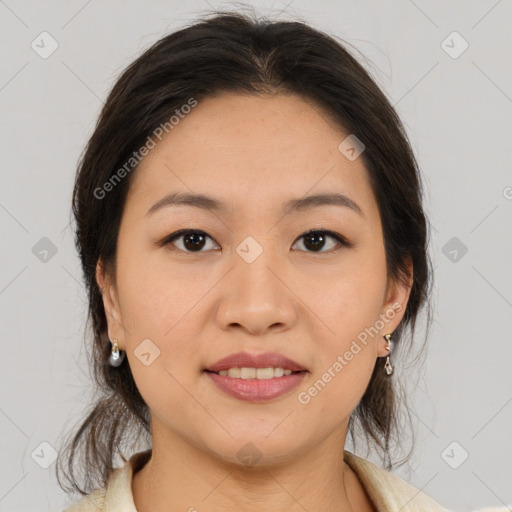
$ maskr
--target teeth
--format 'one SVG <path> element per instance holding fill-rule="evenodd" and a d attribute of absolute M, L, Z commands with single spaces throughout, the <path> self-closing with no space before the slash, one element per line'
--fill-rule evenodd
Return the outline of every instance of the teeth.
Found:
<path fill-rule="evenodd" d="M 284 375 L 284 370 L 281 368 L 274 368 L 273 375 L 274 373 L 274 377 L 280 377 Z"/>
<path fill-rule="evenodd" d="M 228 370 L 222 370 L 218 372 L 219 375 L 224 376 L 228 376 L 232 378 L 251 379 L 257 378 L 261 380 L 290 375 L 292 371 L 288 369 L 284 369 L 279 367 L 275 368 L 271 367 L 263 368 L 241 367 L 243 368 L 231 368 Z"/>
<path fill-rule="evenodd" d="M 224 370 L 229 377 L 236 378 L 240 378 L 241 376 L 241 369 L 239 368 L 232 368 L 228 370 L 229 371 Z"/>

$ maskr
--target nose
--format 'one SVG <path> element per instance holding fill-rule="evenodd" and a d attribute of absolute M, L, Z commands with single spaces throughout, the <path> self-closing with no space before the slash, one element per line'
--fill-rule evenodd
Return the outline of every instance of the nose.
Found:
<path fill-rule="evenodd" d="M 260 336 L 272 332 L 278 332 L 289 329 L 298 321 L 296 298 L 286 281 L 291 279 L 285 270 L 285 264 L 279 264 L 276 255 L 270 250 L 265 249 L 251 264 L 238 254 L 234 254 L 233 261 L 234 267 L 222 282 L 221 291 L 221 299 L 217 312 L 217 320 L 221 328 L 225 330 L 236 329 L 243 330 L 251 334 Z"/>

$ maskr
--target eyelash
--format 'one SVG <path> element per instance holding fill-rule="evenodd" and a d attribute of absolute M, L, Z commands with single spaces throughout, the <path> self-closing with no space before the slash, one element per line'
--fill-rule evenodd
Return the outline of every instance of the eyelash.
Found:
<path fill-rule="evenodd" d="M 323 234 L 334 239 L 343 247 L 349 248 L 353 246 L 345 237 L 333 231 L 321 229 L 312 229 L 299 236 L 294 243 L 301 238 L 309 236 L 313 234 Z M 158 244 L 161 246 L 166 246 L 182 236 L 189 234 L 199 234 L 204 236 L 213 240 L 207 233 L 201 230 L 187 229 L 183 229 L 169 235 Z M 339 247 L 326 251 L 304 251 L 314 254 L 331 253 L 339 250 Z M 181 251 L 192 254 L 196 253 L 198 254 L 205 251 L 189 251 L 176 248 Z"/>

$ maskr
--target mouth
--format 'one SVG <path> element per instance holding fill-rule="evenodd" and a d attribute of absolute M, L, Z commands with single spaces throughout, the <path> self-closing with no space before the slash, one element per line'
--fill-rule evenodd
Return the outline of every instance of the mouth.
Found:
<path fill-rule="evenodd" d="M 283 355 L 278 353 L 273 353 L 269 352 L 257 354 L 253 354 L 246 352 L 239 352 L 230 355 L 219 360 L 215 363 L 203 369 L 207 371 L 234 378 L 242 378 L 249 379 L 253 378 L 262 379 L 270 379 L 274 377 L 281 377 L 289 375 L 294 372 L 307 371 L 307 368 Z M 219 372 L 228 372 L 228 374 Z"/>
<path fill-rule="evenodd" d="M 233 398 L 250 402 L 261 402 L 276 399 L 289 393 L 300 384 L 309 372 L 305 367 L 281 354 L 273 353 L 252 354 L 245 352 L 239 352 L 228 356 L 203 369 L 204 375 L 215 385 L 216 389 Z"/>
<path fill-rule="evenodd" d="M 307 370 L 298 370 L 294 371 L 280 367 L 265 367 L 261 368 L 249 367 L 230 367 L 232 368 L 217 371 L 216 372 L 206 369 L 203 371 L 207 373 L 212 373 L 217 375 L 234 379 L 251 380 L 251 379 L 262 380 L 267 380 L 277 378 L 281 378 L 289 376 L 293 374 L 300 374 L 307 373 Z"/>
<path fill-rule="evenodd" d="M 271 367 L 265 368 L 244 367 L 240 368 L 232 368 L 216 372 L 205 370 L 204 373 L 208 380 L 215 385 L 215 389 L 232 398 L 243 401 L 256 403 L 257 402 L 266 402 L 277 399 L 286 395 L 290 394 L 292 390 L 299 386 L 309 372 L 305 370 L 296 371 L 286 370 L 280 367 L 275 368 Z"/>

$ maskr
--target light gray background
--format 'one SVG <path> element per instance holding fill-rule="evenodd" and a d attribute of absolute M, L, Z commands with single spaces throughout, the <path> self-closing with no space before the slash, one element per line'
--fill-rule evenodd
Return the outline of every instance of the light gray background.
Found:
<path fill-rule="evenodd" d="M 355 45 L 374 65 L 364 64 L 394 104 L 404 122 L 425 177 L 426 205 L 434 228 L 431 250 L 436 276 L 434 300 L 436 309 L 425 366 L 419 382 L 410 389 L 417 434 L 417 447 L 410 465 L 395 471 L 448 508 L 460 511 L 512 503 L 512 349 L 511 222 L 512 218 L 511 129 L 512 96 L 510 54 L 512 39 L 512 7 L 510 1 L 318 1 L 258 2 L 258 12 L 284 19 L 297 16 Z M 0 216 L 1 234 L 0 273 L 0 307 L 2 327 L 0 418 L 0 511 L 57 511 L 70 502 L 55 482 L 54 463 L 46 470 L 34 461 L 51 461 L 51 447 L 59 447 L 59 437 L 76 423 L 89 399 L 90 382 L 82 339 L 85 322 L 86 298 L 68 221 L 72 186 L 77 160 L 92 130 L 102 104 L 120 71 L 155 40 L 195 19 L 202 10 L 234 4 L 168 1 L 54 1 L 48 2 L 0 0 L 0 54 L 1 161 Z M 43 30 L 49 32 L 60 47 L 44 60 L 30 46 Z M 440 45 L 455 30 L 470 44 L 467 50 L 455 60 Z M 58 248 L 42 262 L 32 249 L 45 236 Z M 466 254 L 446 244 L 455 236 L 468 249 Z M 470 457 L 456 469 L 449 466 L 461 462 L 464 449 Z M 455 52 L 461 42 L 448 40 Z M 457 441 L 453 452 L 446 447 Z"/>

